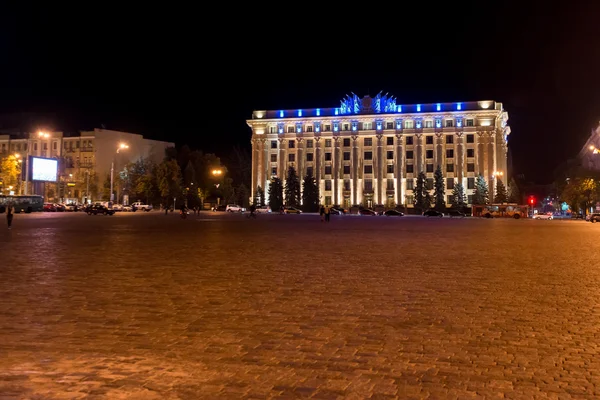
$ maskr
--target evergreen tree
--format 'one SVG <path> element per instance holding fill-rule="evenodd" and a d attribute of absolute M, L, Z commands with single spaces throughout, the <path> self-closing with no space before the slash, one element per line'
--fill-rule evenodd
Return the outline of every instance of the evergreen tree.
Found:
<path fill-rule="evenodd" d="M 453 190 L 452 195 L 452 206 L 459 210 L 465 209 L 463 208 L 466 207 L 466 198 L 463 185 L 460 183 L 456 183 Z"/>
<path fill-rule="evenodd" d="M 273 177 L 270 184 L 268 192 L 269 196 L 269 206 L 273 212 L 279 211 L 283 204 L 283 185 L 281 179 L 277 177 Z"/>
<path fill-rule="evenodd" d="M 435 204 L 434 208 L 438 211 L 443 212 L 446 210 L 445 195 L 445 184 L 444 179 L 440 165 L 438 165 L 435 171 L 434 176 L 434 204 Z"/>
<path fill-rule="evenodd" d="M 300 202 L 300 183 L 295 169 L 293 166 L 289 166 L 285 187 L 284 189 L 285 197 L 285 204 L 290 207 L 298 207 Z"/>
<path fill-rule="evenodd" d="M 489 192 L 487 183 L 482 175 L 479 175 L 476 179 L 475 185 L 475 189 L 473 197 L 473 204 L 478 205 L 484 205 L 489 203 Z"/>
<path fill-rule="evenodd" d="M 519 188 L 514 178 L 511 178 L 511 179 L 508 186 L 508 201 L 512 203 L 514 203 L 521 204 L 522 200 L 521 201 L 521 196 Z"/>
<path fill-rule="evenodd" d="M 303 210 L 306 212 L 317 212 L 319 209 L 319 189 L 316 183 L 316 181 L 312 174 L 307 174 L 304 178 L 303 182 L 302 199 Z"/>
<path fill-rule="evenodd" d="M 236 204 L 246 208 L 249 206 L 249 198 L 250 196 L 248 187 L 244 184 L 243 183 L 239 185 L 238 185 L 235 191 L 236 199 Z"/>
<path fill-rule="evenodd" d="M 265 205 L 265 193 L 262 187 L 259 185 L 256 190 L 255 197 L 253 200 L 254 205 L 258 206 L 256 207 L 261 207 Z"/>
<path fill-rule="evenodd" d="M 506 203 L 508 202 L 508 198 L 506 188 L 502 180 L 501 179 L 497 179 L 495 193 L 494 202 L 497 203 Z"/>
<path fill-rule="evenodd" d="M 425 211 L 431 207 L 431 197 L 429 193 L 426 188 L 426 176 L 424 172 L 420 172 L 417 176 L 413 192 L 414 198 L 414 207 L 421 213 Z"/>

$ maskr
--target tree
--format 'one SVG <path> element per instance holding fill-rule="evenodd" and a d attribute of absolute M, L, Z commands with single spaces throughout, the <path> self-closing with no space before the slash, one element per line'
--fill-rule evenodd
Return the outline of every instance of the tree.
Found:
<path fill-rule="evenodd" d="M 467 204 L 466 202 L 466 198 L 463 185 L 460 183 L 456 183 L 454 186 L 452 194 L 452 204 L 456 209 L 461 210 L 465 208 Z"/>
<path fill-rule="evenodd" d="M 264 206 L 265 204 L 265 193 L 262 187 L 259 185 L 256 190 L 255 197 L 253 200 L 254 204 L 260 207 Z"/>
<path fill-rule="evenodd" d="M 236 192 L 235 190 L 236 198 L 236 204 L 237 204 L 245 208 L 249 207 L 249 197 L 250 195 L 248 187 L 244 184 L 242 183 L 236 187 Z"/>
<path fill-rule="evenodd" d="M 182 197 L 181 178 L 181 171 L 175 159 L 166 159 L 156 167 L 156 178 L 159 194 L 164 205 L 168 205 L 171 198 L 178 198 Z"/>
<path fill-rule="evenodd" d="M 522 201 L 520 191 L 516 181 L 513 177 L 509 182 L 507 196 L 508 194 L 508 200 L 510 203 L 514 203 L 521 204 Z"/>
<path fill-rule="evenodd" d="M 489 192 L 487 183 L 481 174 L 476 179 L 475 185 L 475 189 L 473 197 L 473 204 L 478 205 L 484 205 L 489 203 Z"/>
<path fill-rule="evenodd" d="M 494 202 L 497 203 L 507 203 L 508 201 L 507 191 L 505 186 L 502 180 L 501 179 L 497 179 L 496 185 Z"/>
<path fill-rule="evenodd" d="M 269 206 L 272 211 L 276 211 L 280 209 L 283 205 L 283 185 L 281 179 L 277 177 L 273 177 L 270 184 L 268 193 L 269 195 Z"/>
<path fill-rule="evenodd" d="M 3 157 L 0 161 L 0 180 L 2 183 L 4 189 L 8 189 L 11 185 L 13 187 L 13 191 L 18 194 L 19 185 L 20 181 L 20 166 L 19 159 L 12 155 Z"/>
<path fill-rule="evenodd" d="M 315 179 L 310 172 L 304 177 L 303 182 L 302 198 L 303 210 L 306 212 L 317 212 L 319 209 L 319 189 Z"/>
<path fill-rule="evenodd" d="M 582 209 L 586 214 L 588 209 L 600 200 L 600 184 L 598 184 L 598 180 L 588 177 L 578 177 L 569 179 L 568 183 L 564 188 L 560 196 L 570 207 L 573 212 L 577 213 Z"/>
<path fill-rule="evenodd" d="M 295 207 L 299 206 L 300 200 L 300 183 L 295 169 L 293 166 L 289 166 L 285 187 L 284 189 L 285 197 L 285 201 L 286 205 L 291 207 Z"/>
<path fill-rule="evenodd" d="M 413 192 L 414 198 L 414 207 L 421 213 L 425 211 L 431 207 L 431 197 L 426 187 L 426 176 L 424 172 L 420 172 L 417 176 Z"/>
<path fill-rule="evenodd" d="M 435 204 L 434 208 L 438 211 L 442 212 L 446 210 L 445 193 L 445 184 L 444 179 L 440 165 L 438 165 L 435 171 L 434 176 L 434 204 Z"/>

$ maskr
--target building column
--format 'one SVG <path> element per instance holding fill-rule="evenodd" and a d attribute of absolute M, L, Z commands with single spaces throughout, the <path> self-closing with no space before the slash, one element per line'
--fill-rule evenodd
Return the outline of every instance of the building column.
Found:
<path fill-rule="evenodd" d="M 352 136 L 352 160 L 351 167 L 352 189 L 352 205 L 358 204 L 358 166 L 359 162 L 358 157 L 358 136 L 354 135 L 356 136 Z"/>
<path fill-rule="evenodd" d="M 458 179 L 458 183 L 464 185 L 463 179 L 464 177 L 464 163 L 465 157 L 464 140 L 464 136 L 463 132 L 457 132 L 457 139 L 456 156 L 455 154 L 456 160 L 456 173 L 455 175 Z"/>
<path fill-rule="evenodd" d="M 384 173 L 383 169 L 386 165 L 385 161 L 383 157 L 382 150 L 383 135 L 381 134 L 376 135 L 377 143 L 376 161 L 377 175 L 377 183 L 376 187 L 377 193 L 377 204 L 383 204 L 383 194 L 385 189 L 383 184 L 384 178 Z"/>
<path fill-rule="evenodd" d="M 417 134 L 415 135 L 416 143 L 416 155 L 415 160 L 416 168 L 415 175 L 417 175 L 423 172 L 423 166 L 424 162 L 423 161 L 424 157 L 423 144 L 423 135 L 421 134 Z"/>
<path fill-rule="evenodd" d="M 486 147 L 485 144 L 486 138 L 484 132 L 477 132 L 476 139 L 477 137 L 477 146 L 476 144 L 477 152 L 476 156 L 477 158 L 477 163 L 476 174 L 478 175 L 480 174 L 485 177 L 485 151 Z"/>
<path fill-rule="evenodd" d="M 296 156 L 297 158 L 296 162 L 297 168 L 297 173 L 301 183 L 302 183 L 303 180 L 305 175 L 304 170 L 305 160 L 304 149 L 304 145 L 305 141 L 302 137 L 298 137 L 296 138 L 297 148 L 297 152 Z"/>
<path fill-rule="evenodd" d="M 252 145 L 252 182 L 251 195 L 254 200 L 256 193 L 256 189 L 258 185 L 259 180 L 258 175 L 259 167 L 258 169 L 259 153 L 259 148 L 258 139 L 253 138 L 251 141 Z"/>
<path fill-rule="evenodd" d="M 321 152 L 321 136 L 316 136 L 314 141 L 315 151 L 314 161 L 315 169 L 314 174 L 315 172 L 315 178 L 317 186 L 319 190 L 319 195 L 321 198 L 321 194 L 324 190 L 324 185 L 322 185 L 321 178 L 321 164 L 322 166 L 321 157 L 322 157 Z M 322 201 L 320 200 L 318 201 L 324 204 L 324 197 Z"/>
<path fill-rule="evenodd" d="M 334 143 L 334 150 L 332 155 L 333 159 L 333 205 L 341 205 L 340 196 L 340 190 L 339 186 L 340 180 L 339 180 L 341 160 L 340 151 L 340 140 L 339 136 L 333 137 Z"/>
<path fill-rule="evenodd" d="M 395 187 L 396 201 L 396 205 L 405 204 L 405 199 L 403 187 L 404 163 L 404 150 L 403 146 L 404 138 L 401 134 L 396 134 L 396 164 L 395 173 L 396 183 Z"/>
<path fill-rule="evenodd" d="M 269 155 L 269 146 L 266 138 L 261 138 L 261 144 L 263 152 L 263 160 L 262 177 L 260 185 L 264 192 L 266 193 L 267 188 L 267 184 L 269 173 L 270 160 Z"/>
<path fill-rule="evenodd" d="M 435 154 L 435 160 L 434 160 L 436 169 L 439 165 L 440 168 L 443 167 L 444 156 L 443 151 L 443 145 L 444 135 L 441 133 L 436 133 L 435 138 L 435 140 L 436 144 L 434 156 Z M 445 174 L 445 169 L 441 171 Z"/>
<path fill-rule="evenodd" d="M 486 152 L 487 154 L 487 168 L 488 176 L 486 177 L 490 183 L 489 184 L 490 201 L 492 201 L 495 196 L 495 191 L 496 189 L 495 184 L 497 179 L 501 179 L 503 178 L 493 176 L 496 171 L 495 148 L 495 135 L 493 131 L 488 133 L 488 140 Z"/>
<path fill-rule="evenodd" d="M 284 138 L 280 138 L 279 140 L 278 138 L 279 144 L 279 161 L 278 176 L 280 179 L 282 183 L 282 185 L 285 185 L 286 176 L 285 169 L 287 160 L 285 159 L 286 155 L 285 144 L 286 146 L 287 142 Z"/>

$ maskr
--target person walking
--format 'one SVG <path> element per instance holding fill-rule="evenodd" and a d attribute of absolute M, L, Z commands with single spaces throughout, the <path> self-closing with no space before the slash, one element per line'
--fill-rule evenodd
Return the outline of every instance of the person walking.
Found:
<path fill-rule="evenodd" d="M 322 205 L 321 205 L 319 210 L 321 222 L 324 222 L 325 214 L 325 207 Z"/>
<path fill-rule="evenodd" d="M 325 214 L 325 220 L 326 222 L 330 222 L 330 218 L 331 210 L 329 205 L 327 205 L 324 212 Z"/>
<path fill-rule="evenodd" d="M 13 207 L 9 204 L 7 207 L 7 217 L 6 215 L 8 228 L 10 230 L 12 227 L 12 223 L 14 215 L 13 212 Z"/>

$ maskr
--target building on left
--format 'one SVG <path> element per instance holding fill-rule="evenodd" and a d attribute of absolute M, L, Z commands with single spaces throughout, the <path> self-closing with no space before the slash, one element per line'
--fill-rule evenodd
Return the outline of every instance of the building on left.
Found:
<path fill-rule="evenodd" d="M 18 186 L 10 190 L 15 194 L 43 195 L 48 202 L 84 202 L 88 200 L 101 200 L 106 196 L 104 186 L 110 178 L 112 168 L 115 183 L 119 173 L 128 163 L 143 159 L 159 162 L 164 159 L 166 148 L 175 147 L 175 143 L 147 139 L 139 134 L 96 128 L 92 131 L 81 131 L 74 135 L 47 131 L 19 134 L 0 134 L 0 159 L 11 155 L 21 160 L 22 168 L 26 169 L 29 156 L 58 159 L 58 170 L 56 183 L 32 181 L 26 178 L 24 172 Z M 120 192 L 117 184 L 113 191 L 117 202 L 136 200 L 124 198 L 124 194 Z M 9 194 L 8 189 L 0 185 L 1 194 Z"/>

